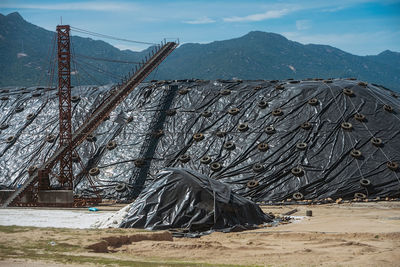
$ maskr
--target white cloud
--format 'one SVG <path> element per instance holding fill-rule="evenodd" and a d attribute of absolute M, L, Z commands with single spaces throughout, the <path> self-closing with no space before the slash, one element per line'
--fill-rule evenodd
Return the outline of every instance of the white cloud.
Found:
<path fill-rule="evenodd" d="M 347 6 L 338 6 L 336 7 L 329 8 L 323 9 L 322 8 L 322 12 L 329 12 L 331 13 L 346 9 L 347 8 L 349 7 Z"/>
<path fill-rule="evenodd" d="M 110 11 L 135 10 L 136 6 L 130 3 L 110 2 L 92 2 L 86 1 L 88 2 L 75 2 L 65 3 L 43 4 L 22 4 L 6 2 L 7 3 L 0 3 L 0 8 L 9 8 L 30 9 L 54 10 L 79 10 L 102 11 Z"/>
<path fill-rule="evenodd" d="M 296 22 L 296 26 L 297 30 L 306 30 L 310 28 L 311 28 L 311 21 L 309 20 L 297 20 Z"/>
<path fill-rule="evenodd" d="M 190 24 L 206 24 L 215 23 L 216 21 L 208 17 L 202 17 L 202 18 L 195 20 L 183 21 L 183 23 Z"/>
<path fill-rule="evenodd" d="M 279 2 L 272 4 L 267 4 L 257 7 L 260 9 L 268 9 L 268 11 L 261 13 L 257 13 L 244 16 L 234 16 L 222 18 L 224 22 L 243 22 L 262 21 L 264 20 L 280 18 L 296 11 L 305 10 L 315 10 L 319 9 L 323 12 L 335 12 L 344 9 L 348 8 L 355 5 L 370 2 L 378 2 L 379 0 L 339 0 L 335 0 L 335 2 L 315 0 L 310 0 L 306 1 L 302 1 L 300 5 L 297 1 L 287 1 L 284 3 Z M 388 2 L 393 1 L 399 1 L 397 0 L 380 0 Z M 308 27 L 306 26 L 300 25 L 300 27 Z"/>
<path fill-rule="evenodd" d="M 237 22 L 256 21 L 260 21 L 270 19 L 279 18 L 286 15 L 291 12 L 294 11 L 286 8 L 283 9 L 277 10 L 270 10 L 266 12 L 262 13 L 255 14 L 239 17 L 240 16 L 229 17 L 222 19 L 226 22 Z"/>

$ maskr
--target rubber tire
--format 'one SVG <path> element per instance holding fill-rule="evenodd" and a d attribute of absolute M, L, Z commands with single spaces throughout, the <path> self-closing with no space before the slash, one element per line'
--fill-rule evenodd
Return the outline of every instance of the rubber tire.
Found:
<path fill-rule="evenodd" d="M 179 158 L 179 161 L 183 162 L 181 163 L 186 163 L 190 161 L 191 157 L 189 155 L 185 154 L 183 156 L 182 154 Z"/>
<path fill-rule="evenodd" d="M 211 163 L 212 160 L 210 156 L 203 156 L 200 160 L 201 163 L 203 164 L 207 164 Z"/>
<path fill-rule="evenodd" d="M 227 150 L 230 151 L 234 150 L 236 147 L 236 146 L 233 142 L 229 141 L 225 143 L 224 143 L 223 147 Z"/>
<path fill-rule="evenodd" d="M 305 150 L 307 147 L 307 143 L 303 142 L 298 143 L 296 144 L 296 148 L 300 150 Z"/>
<path fill-rule="evenodd" d="M 354 120 L 355 119 L 361 122 L 365 121 L 366 117 L 365 115 L 358 113 L 357 112 L 354 116 Z"/>
<path fill-rule="evenodd" d="M 248 185 L 246 186 L 250 189 L 257 187 L 259 185 L 259 181 L 252 179 L 253 180 L 249 180 L 246 185 Z"/>
<path fill-rule="evenodd" d="M 197 142 L 202 141 L 204 138 L 204 134 L 202 133 L 196 133 L 193 135 L 193 139 Z"/>
<path fill-rule="evenodd" d="M 264 170 L 264 166 L 262 164 L 256 163 L 252 166 L 252 170 L 257 173 L 262 172 Z"/>
<path fill-rule="evenodd" d="M 108 150 L 112 150 L 116 148 L 117 145 L 115 141 L 114 142 L 113 140 L 109 142 L 106 146 L 106 147 Z"/>
<path fill-rule="evenodd" d="M 308 99 L 308 104 L 312 106 L 314 106 L 318 104 L 318 99 L 314 98 L 313 98 L 309 100 Z"/>
<path fill-rule="evenodd" d="M 224 131 L 217 131 L 216 134 L 216 136 L 221 138 L 226 136 L 226 132 Z"/>
<path fill-rule="evenodd" d="M 300 126 L 302 129 L 308 130 L 312 128 L 312 127 L 311 123 L 307 122 L 302 123 Z"/>
<path fill-rule="evenodd" d="M 371 184 L 370 180 L 368 179 L 362 178 L 360 181 L 361 186 L 366 187 L 370 186 Z"/>
<path fill-rule="evenodd" d="M 232 108 L 228 110 L 228 112 L 229 114 L 234 116 L 238 114 L 240 110 L 241 109 L 236 108 Z"/>
<path fill-rule="evenodd" d="M 354 91 L 350 89 L 346 88 L 344 90 L 343 88 L 343 93 L 348 96 L 354 96 Z"/>
<path fill-rule="evenodd" d="M 92 176 L 97 176 L 100 172 L 100 171 L 98 167 L 94 167 L 89 170 L 89 175 Z"/>
<path fill-rule="evenodd" d="M 348 130 L 348 131 L 352 130 L 353 127 L 351 123 L 349 122 L 343 122 L 341 125 L 341 126 L 344 130 Z"/>
<path fill-rule="evenodd" d="M 247 123 L 240 123 L 237 127 L 240 132 L 244 132 L 248 130 L 249 128 Z"/>
<path fill-rule="evenodd" d="M 216 162 L 212 163 L 211 163 L 210 167 L 212 171 L 216 172 L 221 170 L 222 169 L 222 165 L 220 163 Z"/>
<path fill-rule="evenodd" d="M 261 143 L 257 145 L 257 149 L 262 152 L 266 152 L 269 148 L 268 144 L 266 143 Z"/>
<path fill-rule="evenodd" d="M 362 152 L 358 150 L 354 149 L 350 152 L 350 155 L 355 158 L 360 158 L 362 156 Z"/>
<path fill-rule="evenodd" d="M 295 176 L 300 177 L 304 175 L 304 169 L 300 167 L 295 167 L 291 169 L 291 173 Z"/>
<path fill-rule="evenodd" d="M 283 113 L 282 109 L 278 108 L 278 109 L 273 110 L 271 114 L 274 116 L 279 116 L 283 115 Z"/>
<path fill-rule="evenodd" d="M 381 138 L 371 138 L 371 142 L 373 145 L 378 147 L 382 146 L 383 142 Z"/>
<path fill-rule="evenodd" d="M 293 199 L 299 201 L 299 200 L 303 200 L 304 199 L 304 195 L 303 194 L 299 192 L 295 192 L 293 195 Z"/>
<path fill-rule="evenodd" d="M 116 186 L 115 187 L 115 191 L 120 192 L 124 192 L 127 188 L 126 184 L 124 183 L 120 183 Z"/>
<path fill-rule="evenodd" d="M 265 132 L 270 135 L 275 133 L 276 131 L 274 127 L 272 126 L 268 126 L 265 128 Z"/>
<path fill-rule="evenodd" d="M 365 199 L 368 197 L 366 195 L 362 193 L 357 192 L 354 194 L 354 198 L 357 199 Z"/>
<path fill-rule="evenodd" d="M 220 94 L 224 96 L 229 95 L 231 94 L 231 90 L 227 89 L 224 89 L 220 91 Z"/>
<path fill-rule="evenodd" d="M 399 164 L 396 162 L 390 161 L 392 162 L 387 162 L 386 164 L 389 169 L 393 171 L 397 171 L 399 167 Z"/>

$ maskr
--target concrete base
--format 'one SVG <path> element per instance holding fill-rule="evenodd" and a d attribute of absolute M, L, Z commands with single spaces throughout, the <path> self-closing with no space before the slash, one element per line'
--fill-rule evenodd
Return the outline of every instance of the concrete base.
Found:
<path fill-rule="evenodd" d="M 45 204 L 70 204 L 74 202 L 73 195 L 73 191 L 71 190 L 42 190 L 38 192 L 38 203 Z"/>
<path fill-rule="evenodd" d="M 4 203 L 15 191 L 16 190 L 11 190 L 5 189 L 7 190 L 0 190 L 0 203 Z M 21 198 L 20 202 L 23 203 L 27 203 L 31 201 L 32 197 L 32 193 L 30 192 L 26 192 L 22 198 Z"/>

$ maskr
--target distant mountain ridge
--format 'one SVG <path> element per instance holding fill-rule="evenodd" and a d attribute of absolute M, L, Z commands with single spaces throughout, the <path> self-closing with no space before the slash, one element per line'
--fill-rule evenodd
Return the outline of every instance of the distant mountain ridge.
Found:
<path fill-rule="evenodd" d="M 290 78 L 299 79 L 315 77 L 353 77 L 370 82 L 381 84 L 400 91 L 399 83 L 400 79 L 400 53 L 387 51 L 375 56 L 357 56 L 327 45 L 319 45 L 311 44 L 305 45 L 289 40 L 278 34 L 255 31 L 239 38 L 207 44 L 188 44 L 182 46 L 166 60 L 164 64 L 160 66 L 159 75 L 164 78 L 168 76 L 168 68 L 174 68 L 174 79 L 181 79 L 189 77 L 197 77 L 205 79 L 215 79 L 219 78 L 226 79 L 237 77 L 243 79 L 285 79 Z"/>
<path fill-rule="evenodd" d="M 181 45 L 150 76 L 151 79 L 186 79 L 190 78 L 211 79 L 229 79 L 233 78 L 248 79 L 285 79 L 290 78 L 299 79 L 317 77 L 327 78 L 332 77 L 356 77 L 361 80 L 384 85 L 389 88 L 400 91 L 400 53 L 387 50 L 377 55 L 369 56 L 357 56 L 327 45 L 303 44 L 289 40 L 279 34 L 254 31 L 238 38 L 204 44 L 189 43 Z M 12 13 L 6 16 L 0 14 L 0 86 L 15 85 L 25 86 L 38 84 L 41 79 L 43 84 L 48 64 L 47 57 L 54 33 L 27 22 L 17 13 Z M 144 56 L 145 52 L 122 51 L 105 42 L 77 36 L 73 36 L 74 53 L 91 57 L 108 58 L 127 61 L 138 61 Z M 131 70 L 132 65 L 95 61 L 86 59 L 76 63 L 81 71 L 81 84 L 105 83 L 119 81 L 118 77 L 114 77 L 93 71 L 84 63 L 89 63 L 119 76 L 125 75 Z"/>
<path fill-rule="evenodd" d="M 50 55 L 53 48 L 53 40 L 55 33 L 36 26 L 27 22 L 16 12 L 5 16 L 0 13 L 0 86 L 16 85 L 21 86 L 26 86 L 42 84 L 46 84 L 48 77 Z M 121 50 L 105 42 L 77 36 L 72 36 L 71 40 L 73 47 L 75 53 L 92 57 L 96 57 L 127 61 L 139 61 L 145 53 L 129 51 L 131 50 Z M 81 78 L 80 83 L 85 84 L 107 83 L 120 81 L 117 77 L 112 77 L 92 70 L 86 63 L 90 63 L 118 76 L 124 76 L 132 69 L 132 65 L 112 63 L 87 59 L 76 59 L 71 62 L 71 70 L 75 70 L 75 64 L 81 72 L 79 76 Z M 73 77 L 73 82 L 76 82 Z"/>

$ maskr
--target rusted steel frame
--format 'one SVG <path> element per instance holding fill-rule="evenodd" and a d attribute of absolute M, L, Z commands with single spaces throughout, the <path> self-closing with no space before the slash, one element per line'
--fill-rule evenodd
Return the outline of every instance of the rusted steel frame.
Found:
<path fill-rule="evenodd" d="M 72 152 L 72 124 L 71 119 L 72 115 L 71 108 L 71 97 L 70 56 L 70 25 L 57 25 L 57 44 L 58 66 L 58 86 L 59 108 L 59 131 L 60 135 L 59 142 L 59 147 L 66 147 L 66 148 L 59 158 L 60 164 L 59 176 L 57 176 L 59 182 L 68 189 L 72 190 L 73 186 Z"/>

